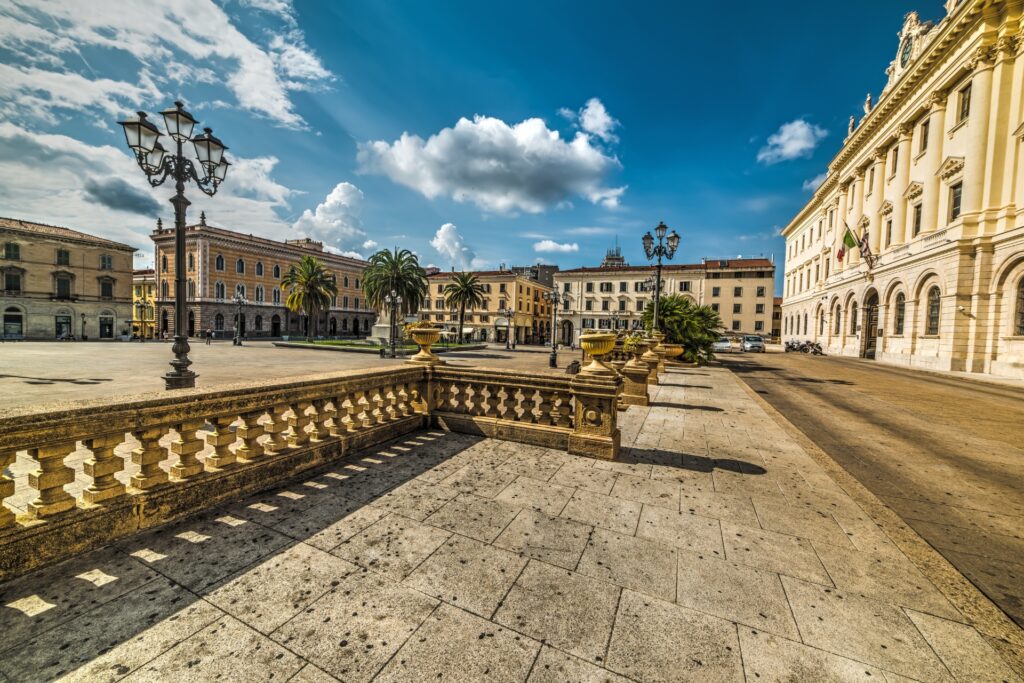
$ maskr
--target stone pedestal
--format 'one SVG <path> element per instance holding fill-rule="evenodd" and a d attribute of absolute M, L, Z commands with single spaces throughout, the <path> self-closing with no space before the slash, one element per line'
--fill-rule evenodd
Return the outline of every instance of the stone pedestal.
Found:
<path fill-rule="evenodd" d="M 649 405 L 648 389 L 649 367 L 644 361 L 635 358 L 625 363 L 620 372 L 623 378 L 623 392 L 620 398 L 620 403 L 625 406 L 634 405 L 645 406 Z"/>
<path fill-rule="evenodd" d="M 573 377 L 570 387 L 575 397 L 574 429 L 568 440 L 568 453 L 610 460 L 618 455 L 621 437 L 617 422 L 617 412 L 616 405 L 622 389 L 622 378 L 611 372 L 604 374 L 587 373 L 582 371 Z"/>

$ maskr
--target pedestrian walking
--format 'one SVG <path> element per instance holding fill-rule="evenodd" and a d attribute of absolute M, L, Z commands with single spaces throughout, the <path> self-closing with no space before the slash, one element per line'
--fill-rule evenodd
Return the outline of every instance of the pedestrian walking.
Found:
<path fill-rule="evenodd" d="M 212 329 L 207 329 L 206 332 L 206 345 L 210 345 L 212 340 Z"/>

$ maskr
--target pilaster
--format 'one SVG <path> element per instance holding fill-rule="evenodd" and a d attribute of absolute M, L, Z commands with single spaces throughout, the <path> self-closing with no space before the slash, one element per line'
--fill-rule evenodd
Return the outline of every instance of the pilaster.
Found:
<path fill-rule="evenodd" d="M 943 159 L 944 126 L 947 94 L 941 90 L 931 94 L 929 114 L 927 116 L 929 121 L 927 147 L 922 163 L 924 171 L 923 178 L 923 211 L 922 220 L 923 230 L 930 232 L 938 229 L 938 211 L 942 186 L 938 175 L 939 167 Z"/>

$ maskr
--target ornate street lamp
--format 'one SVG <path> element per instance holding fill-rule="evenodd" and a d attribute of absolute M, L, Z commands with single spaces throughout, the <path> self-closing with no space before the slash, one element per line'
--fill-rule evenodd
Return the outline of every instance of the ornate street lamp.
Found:
<path fill-rule="evenodd" d="M 662 220 L 656 228 L 657 244 L 649 231 L 643 236 L 642 241 L 645 254 L 649 261 L 656 259 L 656 272 L 654 286 L 654 300 L 652 330 L 657 332 L 661 285 L 662 259 L 671 260 L 680 244 L 680 237 L 674 230 L 666 237 L 668 228 Z"/>
<path fill-rule="evenodd" d="M 548 301 L 552 308 L 551 337 L 551 352 L 549 356 L 549 367 L 553 368 L 557 367 L 557 339 L 556 335 L 557 327 L 557 314 L 558 306 L 564 302 L 569 300 L 569 295 L 560 293 L 556 288 L 543 294 L 543 298 Z"/>
<path fill-rule="evenodd" d="M 402 298 L 394 289 L 391 292 L 385 295 L 384 299 L 385 303 L 389 306 L 391 314 L 391 322 L 389 330 L 389 336 L 390 358 L 397 358 L 396 351 L 397 311 L 402 302 Z"/>
<path fill-rule="evenodd" d="M 510 345 L 511 335 L 512 317 L 514 314 L 514 310 L 507 306 L 499 311 L 506 318 L 506 350 L 513 350 Z"/>
<path fill-rule="evenodd" d="M 226 176 L 230 164 L 223 155 L 227 147 L 206 128 L 202 134 L 193 137 L 192 133 L 197 121 L 184 109 L 182 102 L 175 102 L 174 106 L 161 112 L 166 130 L 165 135 L 149 120 L 144 112 L 138 112 L 136 117 L 121 121 L 127 144 L 134 153 L 138 164 L 152 187 L 162 185 L 169 177 L 175 181 L 175 194 L 170 200 L 175 210 L 175 290 L 174 343 L 172 348 L 175 358 L 170 363 L 173 369 L 164 375 L 166 389 L 195 387 L 196 374 L 188 368 L 192 363 L 188 356 L 190 349 L 187 339 L 185 323 L 186 315 L 185 224 L 186 210 L 190 203 L 184 196 L 185 182 L 191 180 L 206 195 L 213 196 Z M 188 141 L 192 141 L 202 176 L 191 159 L 185 156 L 183 148 Z M 159 142 L 161 135 L 169 136 L 175 145 L 169 154 Z"/>
<path fill-rule="evenodd" d="M 239 293 L 237 291 L 233 301 L 236 305 L 235 328 L 235 333 L 233 341 L 233 345 L 240 346 L 242 345 L 242 307 L 249 304 L 246 298 Z"/>

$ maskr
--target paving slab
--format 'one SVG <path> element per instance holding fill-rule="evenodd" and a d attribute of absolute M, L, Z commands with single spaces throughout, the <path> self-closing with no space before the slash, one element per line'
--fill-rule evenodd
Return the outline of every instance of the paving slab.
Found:
<path fill-rule="evenodd" d="M 743 564 L 827 585 L 832 585 L 831 580 L 819 559 L 810 540 L 760 529 L 753 529 L 723 522 L 722 527 L 726 555 L 726 559 Z"/>
<path fill-rule="evenodd" d="M 799 641 L 799 633 L 779 576 L 774 573 L 696 553 L 679 551 L 678 580 L 676 598 L 678 604 L 758 629 Z"/>
<path fill-rule="evenodd" d="M 526 559 L 514 553 L 482 543 L 476 540 L 460 536 L 453 536 L 406 578 L 404 584 L 446 602 L 489 619 L 527 563 Z"/>
<path fill-rule="evenodd" d="M 541 646 L 539 642 L 474 615 L 449 605 L 441 605 L 395 655 L 374 680 L 380 682 L 414 681 L 423 683 L 441 681 L 487 681 L 518 683 L 525 680 Z"/>
<path fill-rule="evenodd" d="M 174 646 L 122 680 L 131 682 L 185 680 L 217 680 L 273 681 L 286 680 L 299 671 L 305 663 L 300 657 L 232 617 L 224 617 Z"/>
<path fill-rule="evenodd" d="M 564 465 L 548 480 L 553 483 L 569 487 L 573 487 L 601 494 L 606 494 L 610 493 L 617 478 L 616 473 L 607 470 L 594 468 L 592 461 L 581 459 Z"/>
<path fill-rule="evenodd" d="M 331 554 L 348 560 L 358 565 L 386 575 L 397 581 L 401 580 L 417 567 L 450 537 L 452 533 L 394 514 L 390 514 L 334 548 Z"/>
<path fill-rule="evenodd" d="M 519 507 L 528 508 L 554 516 L 559 514 L 573 495 L 575 489 L 523 476 L 519 476 L 497 495 L 494 499 Z"/>
<path fill-rule="evenodd" d="M 750 497 L 716 493 L 711 490 L 699 490 L 688 487 L 682 487 L 680 495 L 680 511 L 732 522 L 746 526 L 755 528 L 759 527 L 758 519 Z"/>
<path fill-rule="evenodd" d="M 594 527 L 560 517 L 554 517 L 532 510 L 523 510 L 505 529 L 494 542 L 494 545 L 520 554 L 526 557 L 539 560 L 568 569 L 574 569 L 583 553 Z"/>
<path fill-rule="evenodd" d="M 331 590 L 270 635 L 273 639 L 330 674 L 343 680 L 361 682 L 370 681 L 431 613 L 438 604 L 436 600 L 372 572 L 350 574 L 343 585 Z"/>
<path fill-rule="evenodd" d="M 636 532 L 637 536 L 685 550 L 702 553 L 721 558 L 725 556 L 722 540 L 721 526 L 719 520 L 708 518 L 651 505 L 644 505 Z"/>
<path fill-rule="evenodd" d="M 615 617 L 621 588 L 564 569 L 556 568 L 541 562 L 531 561 L 518 578 L 494 616 L 494 621 L 591 662 L 600 663 L 604 657 Z"/>
<path fill-rule="evenodd" d="M 641 503 L 578 489 L 561 512 L 561 516 L 580 522 L 630 535 L 636 531 L 642 507 Z"/>
<path fill-rule="evenodd" d="M 478 497 L 468 494 L 463 494 L 446 504 L 436 512 L 426 519 L 426 523 L 441 528 L 488 543 L 492 541 L 503 531 L 519 512 L 520 508 L 503 502 Z"/>
<path fill-rule="evenodd" d="M 605 669 L 554 649 L 548 646 L 544 646 L 531 672 L 528 683 L 626 683 L 630 680 Z"/>
<path fill-rule="evenodd" d="M 607 665 L 609 669 L 639 681 L 739 682 L 744 680 L 736 626 L 730 622 L 625 589 L 622 595 L 609 647 Z"/>
<path fill-rule="evenodd" d="M 1009 683 L 1018 683 L 1022 680 L 1001 658 L 983 637 L 974 629 L 964 624 L 907 609 L 907 614 L 932 648 L 953 675 L 959 681 L 1003 681 Z"/>
<path fill-rule="evenodd" d="M 760 683 L 794 683 L 802 681 L 813 681 L 817 683 L 876 683 L 883 680 L 884 672 L 874 667 L 759 630 L 740 627 L 739 634 L 744 670 L 748 680 Z"/>
<path fill-rule="evenodd" d="M 458 490 L 442 485 L 436 485 L 421 479 L 412 479 L 370 502 L 371 505 L 418 521 L 422 521 L 439 509 L 446 503 L 458 495 Z"/>
<path fill-rule="evenodd" d="M 677 549 L 645 539 L 620 534 L 603 529 L 594 529 L 576 571 L 580 573 L 670 601 L 675 600 Z"/>

